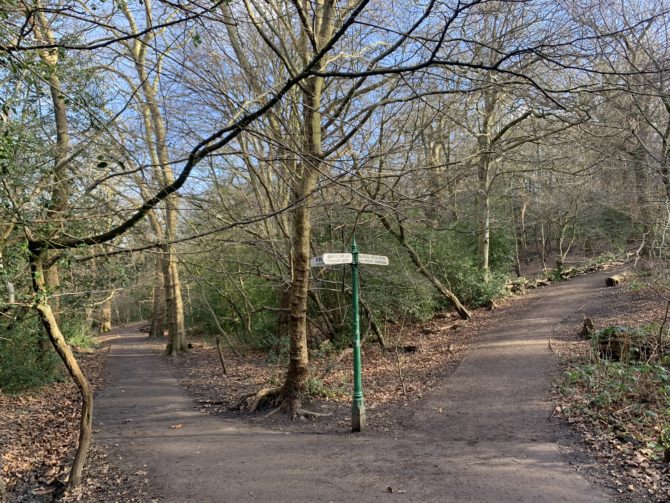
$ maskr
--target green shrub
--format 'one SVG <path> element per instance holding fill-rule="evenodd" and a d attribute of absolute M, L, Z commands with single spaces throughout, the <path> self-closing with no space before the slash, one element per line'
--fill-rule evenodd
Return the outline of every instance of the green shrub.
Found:
<path fill-rule="evenodd" d="M 196 325 L 202 327 L 207 335 L 217 334 L 219 330 L 207 305 L 215 312 L 219 322 L 223 328 L 235 342 L 254 350 L 267 350 L 273 347 L 277 342 L 275 334 L 277 317 L 277 312 L 257 309 L 262 306 L 276 307 L 278 303 L 277 290 L 267 282 L 258 278 L 250 277 L 242 284 L 234 282 L 234 278 L 224 278 L 211 282 L 219 292 L 209 288 L 204 293 L 207 297 L 207 304 L 202 300 L 201 295 L 192 297 L 192 308 L 187 314 L 187 325 Z"/>
<path fill-rule="evenodd" d="M 61 320 L 60 326 L 62 334 L 70 345 L 82 348 L 95 348 L 97 344 L 94 339 L 92 330 L 89 324 L 85 319 L 78 317 L 66 317 Z"/>
<path fill-rule="evenodd" d="M 36 387 L 52 382 L 61 377 L 58 367 L 59 359 L 49 344 L 44 352 L 40 347 L 40 340 L 43 336 L 37 319 L 33 317 L 25 319 L 19 322 L 9 330 L 0 328 L 0 389 L 4 392 L 15 393 L 27 388 Z"/>
<path fill-rule="evenodd" d="M 472 263 L 463 263 L 453 269 L 447 276 L 447 281 L 454 292 L 464 304 L 474 307 L 484 306 L 488 304 L 493 300 L 505 296 L 507 292 L 506 288 L 507 278 L 505 274 L 498 272 L 489 272 L 488 275 Z"/>
<path fill-rule="evenodd" d="M 670 372 L 666 362 L 629 361 L 612 361 L 595 356 L 590 361 L 579 364 L 566 371 L 560 389 L 564 396 L 570 397 L 571 404 L 567 410 L 569 415 L 576 414 L 582 416 L 595 427 L 602 428 L 613 436 L 622 431 L 634 438 L 652 451 L 656 459 L 668 459 L 670 454 Z M 595 338 L 608 336 L 619 332 L 622 327 L 610 327 L 596 334 Z"/>
<path fill-rule="evenodd" d="M 314 377 L 308 377 L 306 384 L 306 390 L 308 395 L 314 397 L 331 399 L 347 396 L 349 390 L 345 387 L 340 385 L 336 386 L 330 386 L 324 383 L 321 379 Z"/>

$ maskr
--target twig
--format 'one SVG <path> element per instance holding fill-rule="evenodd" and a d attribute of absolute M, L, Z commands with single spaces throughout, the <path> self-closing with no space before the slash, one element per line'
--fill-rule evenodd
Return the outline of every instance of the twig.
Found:
<path fill-rule="evenodd" d="M 557 354 L 553 347 L 552 346 L 551 341 L 551 337 L 549 337 L 548 344 L 549 349 L 551 350 L 554 355 L 556 355 Z"/>
<path fill-rule="evenodd" d="M 398 345 L 396 345 L 395 348 L 396 362 L 398 371 L 398 375 L 402 388 L 403 397 L 404 396 L 406 396 L 406 388 L 402 371 L 398 348 Z"/>
<path fill-rule="evenodd" d="M 216 346 L 219 358 L 222 368 L 223 374 L 227 376 L 227 371 L 224 358 L 221 347 L 220 341 L 220 337 L 216 336 Z"/>
<path fill-rule="evenodd" d="M 221 334 L 225 337 L 229 347 L 237 357 L 241 356 L 232 343 L 228 335 L 223 328 L 220 323 L 213 309 L 208 301 L 203 286 L 203 300 L 206 306 L 211 314 L 214 321 L 220 334 Z M 217 348 L 219 344 L 219 338 L 217 335 Z"/>
<path fill-rule="evenodd" d="M 663 340 L 663 334 L 668 318 L 670 311 L 670 300 L 666 299 L 666 308 L 663 320 L 661 325 L 659 329 L 658 341 L 658 345 L 659 351 L 661 351 Z"/>

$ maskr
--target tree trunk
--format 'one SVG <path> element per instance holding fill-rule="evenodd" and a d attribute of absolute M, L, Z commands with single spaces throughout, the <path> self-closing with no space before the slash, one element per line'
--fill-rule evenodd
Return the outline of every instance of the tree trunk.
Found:
<path fill-rule="evenodd" d="M 105 333 L 111 331 L 112 327 L 112 303 L 111 299 L 106 299 L 103 303 L 101 307 L 101 313 L 100 332 Z"/>
<path fill-rule="evenodd" d="M 653 243 L 654 239 L 654 233 L 653 218 L 650 209 L 649 201 L 647 196 L 646 189 L 648 185 L 648 179 L 646 169 L 646 153 L 643 145 L 639 141 L 637 145 L 630 154 L 632 159 L 637 210 L 639 221 L 642 227 L 643 237 L 643 244 L 639 253 L 640 256 L 647 257 L 651 256 L 652 250 L 646 243 Z"/>
<path fill-rule="evenodd" d="M 299 203 L 292 215 L 291 255 L 292 277 L 290 286 L 289 355 L 290 359 L 285 381 L 281 393 L 281 407 L 283 411 L 292 413 L 300 408 L 305 389 L 308 372 L 307 327 L 307 307 L 310 267 L 309 261 L 310 255 L 311 221 L 310 223 L 312 194 L 315 190 L 323 158 L 322 145 L 322 119 L 321 102 L 325 78 L 313 76 L 305 80 L 303 87 L 302 112 L 304 132 L 303 158 L 298 169 L 294 186 L 295 200 Z M 304 32 L 301 38 L 301 49 L 305 60 L 309 60 L 332 36 L 336 16 L 333 0 L 317 1 L 314 13 L 314 47 L 310 49 L 308 38 Z M 321 62 L 314 67 L 318 71 L 323 69 L 325 63 Z"/>
<path fill-rule="evenodd" d="M 54 153 L 52 173 L 53 172 L 51 197 L 47 207 L 46 216 L 51 226 L 51 234 L 55 236 L 63 230 L 64 216 L 67 211 L 71 180 L 67 172 L 68 156 L 70 145 L 67 107 L 58 72 L 59 68 L 60 52 L 56 49 L 39 50 L 40 58 L 48 69 L 47 77 L 53 110 L 56 133 L 56 142 Z M 57 264 L 53 264 L 46 270 L 45 281 L 46 292 L 52 296 L 50 301 L 53 316 L 58 323 L 60 317 L 60 297 L 53 295 L 59 292 L 60 284 L 60 278 Z M 35 7 L 37 8 L 32 22 L 36 39 L 43 44 L 55 44 L 56 41 L 48 20 L 41 8 L 41 2 L 37 1 Z"/>
<path fill-rule="evenodd" d="M 32 252 L 30 258 L 33 286 L 37 301 L 35 306 L 41 321 L 52 344 L 79 390 L 82 401 L 78 447 L 75 456 L 71 469 L 68 483 L 69 487 L 77 487 L 81 485 L 83 470 L 91 443 L 92 435 L 93 397 L 91 386 L 82 372 L 74 356 L 61 331 L 50 307 L 47 303 L 47 293 L 41 256 Z"/>
<path fill-rule="evenodd" d="M 497 91 L 494 87 L 484 91 L 483 99 L 482 122 L 477 136 L 478 154 L 478 188 L 475 200 L 479 224 L 478 235 L 478 260 L 480 269 L 484 271 L 486 280 L 489 270 L 490 240 L 491 212 L 490 205 L 491 174 L 492 140 L 492 126 L 493 116 L 498 97 Z"/>
<path fill-rule="evenodd" d="M 167 243 L 163 248 L 164 252 L 163 271 L 165 286 L 165 294 L 167 314 L 168 332 L 169 341 L 165 350 L 165 355 L 176 355 L 182 352 L 186 351 L 185 332 L 183 313 L 183 305 L 181 297 L 181 289 L 176 262 L 174 260 L 174 253 L 170 251 L 171 246 Z"/>
<path fill-rule="evenodd" d="M 490 232 L 491 220 L 490 199 L 488 193 L 483 191 L 485 190 L 481 188 L 477 198 L 478 202 L 479 226 L 478 245 L 478 260 L 479 266 L 485 273 L 489 273 L 490 241 Z"/>
<path fill-rule="evenodd" d="M 15 287 L 13 282 L 7 281 L 5 283 L 5 288 L 7 296 L 7 303 L 10 304 L 14 304 L 15 302 Z"/>
<path fill-rule="evenodd" d="M 490 197 L 489 193 L 490 185 L 490 165 L 489 152 L 490 146 L 488 132 L 479 135 L 478 141 L 480 151 L 478 165 L 478 190 L 475 198 L 479 228 L 478 231 L 478 263 L 481 270 L 488 274 L 489 268 L 490 242 L 490 226 L 491 220 Z"/>
<path fill-rule="evenodd" d="M 296 191 L 299 200 L 303 199 L 303 203 L 294 210 L 292 225 L 293 229 L 292 238 L 292 269 L 293 273 L 290 290 L 289 345 L 289 364 L 282 392 L 282 411 L 293 412 L 300 408 L 308 374 L 307 321 L 307 306 L 310 266 L 309 267 L 311 223 L 309 203 L 311 198 L 307 197 L 315 188 L 317 179 L 317 171 L 311 166 L 304 166 L 300 182 Z"/>
<path fill-rule="evenodd" d="M 153 303 L 151 323 L 149 335 L 150 338 L 162 338 L 164 334 L 164 330 L 166 323 L 166 308 L 165 291 L 162 260 L 161 256 L 157 255 L 155 261 L 154 287 L 153 292 Z"/>
<path fill-rule="evenodd" d="M 175 179 L 170 160 L 164 119 L 156 96 L 160 85 L 159 77 L 150 78 L 146 69 L 152 66 L 147 64 L 146 52 L 155 33 L 150 29 L 144 37 L 137 37 L 129 51 L 134 64 L 143 98 L 139 102 L 145 129 L 145 139 L 152 162 L 158 169 L 154 176 L 155 180 L 164 186 L 172 184 Z M 169 341 L 164 353 L 174 355 L 186 350 L 184 312 L 179 274 L 173 242 L 177 235 L 178 202 L 174 194 L 165 198 L 165 236 L 163 248 L 163 262 L 162 266 L 165 295 Z M 126 17 L 131 27 L 136 30 L 137 26 L 133 13 L 126 3 L 122 3 L 121 10 Z M 151 8 L 148 2 L 145 6 L 147 14 Z"/>

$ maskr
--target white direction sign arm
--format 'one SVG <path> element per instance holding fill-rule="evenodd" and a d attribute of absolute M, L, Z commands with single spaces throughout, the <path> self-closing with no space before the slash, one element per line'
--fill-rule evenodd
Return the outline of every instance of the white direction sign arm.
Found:
<path fill-rule="evenodd" d="M 314 257 L 310 259 L 310 267 L 320 267 L 330 265 L 353 264 L 353 255 L 350 253 L 326 253 L 321 256 Z M 385 266 L 389 265 L 389 261 L 388 257 L 379 255 L 358 254 L 358 263 L 363 264 L 380 265 Z"/>
<path fill-rule="evenodd" d="M 318 267 L 330 265 L 351 264 L 353 261 L 353 255 L 350 253 L 326 253 L 321 256 L 311 258 L 310 263 L 311 267 Z"/>
<path fill-rule="evenodd" d="M 364 264 L 381 265 L 385 266 L 389 265 L 389 261 L 388 257 L 379 255 L 359 254 L 358 257 L 358 261 L 360 264 Z"/>

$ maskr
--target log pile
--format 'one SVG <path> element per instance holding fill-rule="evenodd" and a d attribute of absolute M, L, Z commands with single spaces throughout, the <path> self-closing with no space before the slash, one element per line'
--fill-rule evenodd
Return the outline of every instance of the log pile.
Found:
<path fill-rule="evenodd" d="M 600 264 L 592 265 L 578 266 L 566 268 L 561 267 L 557 269 L 547 270 L 545 278 L 531 279 L 521 277 L 508 281 L 505 288 L 512 294 L 522 294 L 527 290 L 547 286 L 555 282 L 586 274 L 603 270 L 605 266 Z"/>

